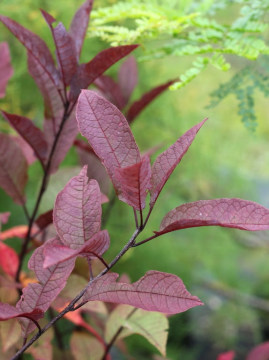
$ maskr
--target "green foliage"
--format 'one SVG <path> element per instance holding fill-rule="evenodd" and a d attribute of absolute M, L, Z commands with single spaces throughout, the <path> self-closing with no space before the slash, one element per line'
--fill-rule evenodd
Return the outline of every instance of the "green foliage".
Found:
<path fill-rule="evenodd" d="M 238 114 L 241 118 L 242 122 L 250 129 L 254 131 L 257 124 L 256 121 L 254 92 L 257 88 L 265 97 L 269 97 L 269 60 L 267 56 L 259 67 L 251 67 L 249 66 L 244 68 L 233 76 L 232 79 L 225 83 L 220 85 L 220 87 L 211 93 L 212 100 L 209 107 L 213 107 L 217 105 L 225 98 L 231 94 L 235 95 L 238 101 Z"/>
<path fill-rule="evenodd" d="M 132 43 L 141 43 L 144 51 L 139 60 L 144 61 L 163 58 L 168 56 L 185 57 L 191 57 L 190 65 L 179 77 L 179 81 L 173 84 L 169 89 L 174 90 L 182 88 L 194 79 L 210 65 L 220 70 L 225 71 L 229 70 L 232 58 L 227 59 L 224 55 L 235 55 L 250 60 L 256 60 L 260 54 L 269 54 L 269 49 L 264 36 L 267 26 L 265 16 L 269 6 L 269 2 L 261 0 L 253 1 L 249 0 L 219 1 L 214 0 L 192 1 L 188 0 L 168 2 L 164 0 L 136 0 L 118 2 L 108 7 L 100 8 L 92 12 L 92 19 L 88 34 L 92 37 L 96 36 L 113 45 Z M 225 86 L 221 86 L 214 94 L 219 101 L 229 93 L 234 93 L 239 101 L 239 113 L 244 123 L 251 128 L 255 128 L 255 118 L 253 94 L 256 87 L 266 94 L 267 82 L 259 73 L 247 70 L 237 73 L 234 79 Z M 219 20 L 225 11 L 229 11 L 229 17 L 235 18 L 225 25 Z M 251 82 L 247 86 L 241 87 L 247 82 Z"/>

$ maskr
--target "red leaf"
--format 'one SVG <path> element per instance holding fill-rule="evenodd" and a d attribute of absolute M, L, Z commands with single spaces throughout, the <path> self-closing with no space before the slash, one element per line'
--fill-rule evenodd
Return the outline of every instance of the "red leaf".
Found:
<path fill-rule="evenodd" d="M 152 178 L 151 180 L 152 184 L 151 193 L 150 206 L 153 207 L 163 187 L 172 173 L 175 168 L 179 163 L 185 154 L 192 143 L 197 133 L 206 120 L 205 120 L 193 127 L 189 130 L 182 136 L 171 146 L 168 149 L 158 156 L 152 167 Z"/>
<path fill-rule="evenodd" d="M 28 51 L 27 53 L 28 57 L 28 71 L 35 81 L 44 99 L 45 113 L 45 117 L 56 117 L 63 108 L 63 101 L 59 93 L 63 91 L 63 85 L 60 79 L 57 79 L 57 84 L 53 77 L 51 77 L 49 73 L 45 71 L 43 67 L 37 59 Z M 60 76 L 57 74 L 58 78 Z"/>
<path fill-rule="evenodd" d="M 10 59 L 10 55 L 8 45 L 7 43 L 3 42 L 4 43 L 0 43 L 0 98 L 2 98 L 5 96 L 5 92 L 7 84 L 9 79 L 13 74 L 13 69 L 11 65 Z"/>
<path fill-rule="evenodd" d="M 31 56 L 46 75 L 51 81 L 54 85 L 56 87 L 58 83 L 58 74 L 56 69 L 54 63 L 53 59 L 45 42 L 35 34 L 30 31 L 11 19 L 0 14 L 0 19 L 3 23 L 14 35 L 26 48 Z"/>
<path fill-rule="evenodd" d="M 247 360 L 268 360 L 269 358 L 269 342 L 265 342 L 257 346 L 253 349 L 251 351 L 248 355 L 246 359 Z"/>
<path fill-rule="evenodd" d="M 74 15 L 69 31 L 70 36 L 72 37 L 75 44 L 76 52 L 77 59 L 79 59 L 81 50 L 85 36 L 88 26 L 89 21 L 89 17 L 92 7 L 93 0 L 86 0 Z"/>
<path fill-rule="evenodd" d="M 19 147 L 9 136 L 4 134 L 0 134 L 0 187 L 2 187 L 8 195 L 12 197 L 15 202 L 21 205 L 25 202 L 24 194 L 24 190 L 27 180 L 27 165 L 26 160 L 23 155 Z"/>
<path fill-rule="evenodd" d="M 56 147 L 53 154 L 49 172 L 53 173 L 57 171 L 59 166 L 65 157 L 67 153 L 71 147 L 78 133 L 77 124 L 75 118 L 75 112 L 73 111 L 65 122 L 63 126 L 59 137 L 57 143 Z M 61 127 L 62 116 L 61 114 L 55 118 L 45 118 L 44 126 L 44 130 L 46 141 L 47 141 L 49 150 L 48 153 L 50 153 L 54 143 L 56 137 Z"/>
<path fill-rule="evenodd" d="M 0 303 L 0 321 L 3 321 L 18 317 L 25 317 L 36 320 L 36 321 L 40 319 L 44 316 L 44 312 L 41 310 L 37 308 L 36 307 L 33 311 L 27 312 L 23 312 L 12 306 L 8 304 Z"/>
<path fill-rule="evenodd" d="M 94 81 L 94 85 L 100 90 L 102 95 L 108 100 L 114 104 L 119 110 L 123 109 L 126 103 L 122 92 L 119 85 L 110 77 L 105 75 L 103 75 L 99 77 Z"/>
<path fill-rule="evenodd" d="M 235 352 L 234 351 L 231 351 L 223 353 L 218 356 L 217 360 L 233 360 L 235 355 Z"/>
<path fill-rule="evenodd" d="M 92 238 L 85 242 L 85 244 L 76 249 L 72 249 L 68 247 L 64 246 L 57 246 L 49 244 L 46 246 L 45 244 L 43 255 L 44 253 L 45 258 L 43 266 L 46 268 L 63 262 L 72 258 L 76 258 L 78 256 L 84 256 L 90 259 L 94 258 L 96 253 L 98 256 L 102 256 L 104 252 L 108 250 L 110 243 L 108 231 L 104 230 L 95 234 Z"/>
<path fill-rule="evenodd" d="M 60 82 L 59 75 L 55 67 L 53 59 L 47 46 L 43 40 L 36 35 L 13 20 L 0 15 L 0 19 L 3 23 L 26 48 L 28 57 L 28 68 L 29 72 L 36 82 L 44 98 L 47 116 L 52 114 L 56 115 L 59 110 L 62 106 L 61 98 L 58 90 L 63 88 Z"/>
<path fill-rule="evenodd" d="M 29 269 L 34 271 L 40 283 L 30 283 L 27 287 L 23 289 L 23 294 L 16 306 L 17 309 L 23 312 L 30 312 L 37 308 L 45 312 L 64 287 L 68 278 L 74 267 L 75 263 L 75 259 L 71 259 L 60 264 L 51 267 L 47 269 L 43 269 L 44 257 L 43 252 L 45 245 L 43 245 L 35 250 L 28 264 Z M 34 329 L 34 325 L 28 320 L 20 320 L 22 327 L 24 336 L 27 336 Z M 58 239 L 51 239 L 45 243 L 57 246 L 62 245 L 61 241 Z"/>
<path fill-rule="evenodd" d="M 127 167 L 140 162 L 140 153 L 128 124 L 122 113 L 113 105 L 105 99 L 94 92 L 89 90 L 83 90 L 79 98 L 77 108 L 77 116 L 78 124 L 81 134 L 87 138 L 94 151 L 101 160 L 106 168 L 116 189 L 119 189 L 115 177 L 115 169 Z"/>
<path fill-rule="evenodd" d="M 138 45 L 124 45 L 126 46 L 121 46 L 109 48 L 102 51 L 98 54 L 90 61 L 88 63 L 82 64 L 79 66 L 76 73 L 72 79 L 71 84 L 71 98 L 76 99 L 79 94 L 81 89 L 87 89 L 89 85 L 115 63 L 124 57 L 137 48 Z"/>
<path fill-rule="evenodd" d="M 126 304 L 149 311 L 156 311 L 171 314 L 179 313 L 187 310 L 193 307 L 204 304 L 195 296 L 192 296 L 186 289 L 181 279 L 175 275 L 156 271 L 148 271 L 140 280 L 132 284 L 128 284 L 116 281 L 118 274 L 112 273 L 108 273 L 92 283 L 83 297 L 83 301 L 87 301 L 98 300 L 115 303 Z"/>
<path fill-rule="evenodd" d="M 171 85 L 175 82 L 175 80 L 171 80 L 166 83 L 156 87 L 147 92 L 147 93 L 143 94 L 141 98 L 133 103 L 132 103 L 127 112 L 127 113 L 126 117 L 129 123 L 133 122 L 134 119 L 143 111 L 145 107 L 149 104 L 158 96 L 163 92 Z"/>
<path fill-rule="evenodd" d="M 184 204 L 170 211 L 162 220 L 158 234 L 162 234 L 173 231 L 191 227 L 210 226 L 217 226 L 241 229 L 250 231 L 267 230 L 269 229 L 269 209 L 266 208 L 254 202 L 235 198 L 229 199 L 225 199 L 203 200 Z"/>
<path fill-rule="evenodd" d="M 77 66 L 76 51 L 74 42 L 72 37 L 68 33 L 62 23 L 59 23 L 54 29 L 52 25 L 55 20 L 50 14 L 41 9 L 41 12 L 45 19 L 51 31 L 53 36 L 56 49 L 57 58 L 62 77 L 63 82 L 65 86 L 69 85 L 72 77 L 76 71 Z"/>
<path fill-rule="evenodd" d="M 38 226 L 40 230 L 43 230 L 49 225 L 53 222 L 53 211 L 52 209 L 40 215 L 39 216 L 35 222 L 37 226 Z"/>
<path fill-rule="evenodd" d="M 43 165 L 46 159 L 47 151 L 47 144 L 44 135 L 40 129 L 34 125 L 34 123 L 29 119 L 25 117 L 1 111 L 1 112 L 4 117 L 11 125 L 23 138 L 31 147 L 34 151 L 37 157 Z"/>
<path fill-rule="evenodd" d="M 5 244 L 1 242 L 0 243 L 0 265 L 5 273 L 13 277 L 16 275 L 17 270 L 19 262 L 19 259 L 17 254 L 14 249 L 11 248 Z"/>
<path fill-rule="evenodd" d="M 101 215 L 102 211 L 101 206 L 101 195 L 98 183 L 94 180 L 88 181 L 87 174 L 87 167 L 85 166 L 78 176 L 72 178 L 65 187 L 58 195 L 56 199 L 53 215 L 54 219 L 54 224 L 61 239 L 64 244 L 72 249 L 77 249 L 93 236 L 96 233 L 100 230 L 101 222 Z"/>
<path fill-rule="evenodd" d="M 134 56 L 130 56 L 124 61 L 119 70 L 118 76 L 119 84 L 122 93 L 124 97 L 125 103 L 124 101 L 124 106 L 127 104 L 131 96 L 133 91 L 137 84 L 138 78 L 138 71 L 136 61 Z"/>
<path fill-rule="evenodd" d="M 144 156 L 141 162 L 125 168 L 116 169 L 116 178 L 120 186 L 119 200 L 125 202 L 131 206 L 135 209 L 141 211 L 145 206 L 145 201 L 147 194 L 147 192 L 150 187 L 151 169 L 149 156 Z"/>

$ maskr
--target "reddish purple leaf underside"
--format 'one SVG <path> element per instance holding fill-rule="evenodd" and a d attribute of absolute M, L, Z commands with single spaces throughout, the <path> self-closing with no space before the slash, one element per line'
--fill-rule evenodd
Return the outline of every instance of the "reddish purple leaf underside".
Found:
<path fill-rule="evenodd" d="M 228 199 L 222 198 L 224 199 L 204 200 L 184 204 L 170 211 L 162 220 L 158 234 L 163 234 L 169 232 L 186 228 L 204 226 L 217 226 L 241 229 L 250 231 L 267 230 L 269 229 L 269 210 L 266 208 L 254 202 L 235 198 Z"/>
<path fill-rule="evenodd" d="M 75 263 L 75 259 L 71 259 L 59 264 L 52 266 L 47 269 L 43 269 L 44 257 L 43 253 L 45 245 L 42 245 L 33 252 L 28 264 L 29 269 L 34 271 L 39 282 L 40 283 L 30 283 L 27 287 L 23 289 L 23 293 L 21 298 L 18 302 L 16 306 L 17 309 L 22 312 L 30 312 L 37 308 L 45 312 L 64 287 L 68 278 L 74 267 Z M 27 336 L 34 329 L 34 325 L 26 319 L 21 319 L 20 322 L 21 323 L 24 336 Z M 49 244 L 56 246 L 63 245 L 59 239 L 51 239 L 46 242 L 46 245 Z"/>
<path fill-rule="evenodd" d="M 0 14 L 0 20 L 14 35 L 26 48 L 31 56 L 37 61 L 43 70 L 51 79 L 56 86 L 57 84 L 58 75 L 55 68 L 53 59 L 45 42 L 39 37 L 13 20 Z"/>
<path fill-rule="evenodd" d="M 133 103 L 132 103 L 127 112 L 126 117 L 129 123 L 132 123 L 137 116 L 158 96 L 163 92 L 171 85 L 175 82 L 175 80 L 171 80 L 148 91 L 147 93 L 143 94 L 141 98 Z"/>
<path fill-rule="evenodd" d="M 69 247 L 61 246 L 56 246 L 52 244 L 45 245 L 43 255 L 44 253 L 45 258 L 43 266 L 46 268 L 56 264 L 62 263 L 62 262 L 78 256 L 83 256 L 89 259 L 91 259 L 97 256 L 101 257 L 105 251 L 109 248 L 110 242 L 108 232 L 105 230 L 103 230 L 94 235 L 90 240 L 86 241 L 84 245 L 83 245 L 77 249 L 73 249 Z"/>
<path fill-rule="evenodd" d="M 37 127 L 34 124 L 31 120 L 25 117 L 1 111 L 1 112 L 4 117 L 11 125 L 22 137 L 31 147 L 43 165 L 46 159 L 47 151 L 47 143 L 41 130 Z"/>
<path fill-rule="evenodd" d="M 153 207 L 162 189 L 172 173 L 175 168 L 179 163 L 189 148 L 195 138 L 196 134 L 200 130 L 201 126 L 205 123 L 206 119 L 201 122 L 193 127 L 180 137 L 177 141 L 161 154 L 157 158 L 152 167 L 152 175 L 151 180 L 152 186 L 150 191 L 151 193 L 150 206 Z"/>
<path fill-rule="evenodd" d="M 12 306 L 8 304 L 2 303 L 0 303 L 0 321 L 4 321 L 10 319 L 18 317 L 26 317 L 30 319 L 38 320 L 42 318 L 44 316 L 44 312 L 41 310 L 36 308 L 30 312 L 23 312 Z"/>
<path fill-rule="evenodd" d="M 93 0 L 86 0 L 82 5 L 77 11 L 74 16 L 72 22 L 70 26 L 69 33 L 73 40 L 75 44 L 77 60 L 79 59 L 80 53 L 87 29 L 89 21 L 89 16 L 92 8 Z"/>
<path fill-rule="evenodd" d="M 120 189 L 119 192 L 119 199 L 133 207 L 135 209 L 141 211 L 145 206 L 145 201 L 150 185 L 151 171 L 150 160 L 149 156 L 144 156 L 142 160 L 138 163 L 128 167 L 116 169 L 116 178 L 119 184 Z"/>
<path fill-rule="evenodd" d="M 79 96 L 77 108 L 77 116 L 78 124 L 81 134 L 87 138 L 94 151 L 101 160 L 106 168 L 116 189 L 118 189 L 117 181 L 115 178 L 115 170 L 118 168 L 122 168 L 130 166 L 140 162 L 140 154 L 132 133 L 126 120 L 122 113 L 112 104 L 108 101 L 94 92 L 89 90 L 83 90 Z"/>
<path fill-rule="evenodd" d="M 27 182 L 27 162 L 18 145 L 7 135 L 0 133 L 0 187 L 2 187 L 8 195 L 12 197 L 15 202 L 21 205 L 25 203 L 24 193 L 24 189 Z"/>
<path fill-rule="evenodd" d="M 56 199 L 53 215 L 54 219 L 54 224 L 61 239 L 64 244 L 72 249 L 78 249 L 96 233 L 100 230 L 101 222 L 101 215 L 102 211 L 101 206 L 101 194 L 98 183 L 94 180 L 88 180 L 87 173 L 87 166 L 84 166 L 79 175 L 71 179 L 65 187 L 58 195 Z"/>
<path fill-rule="evenodd" d="M 127 55 L 138 47 L 138 45 L 124 45 L 126 46 L 121 46 L 109 48 L 102 51 L 93 58 L 92 60 L 85 64 L 81 64 L 78 68 L 76 73 L 73 77 L 71 83 L 71 98 L 76 99 L 79 94 L 81 89 L 87 89 L 89 85 L 115 63 Z"/>
<path fill-rule="evenodd" d="M 108 273 L 92 283 L 83 297 L 83 301 L 87 301 L 98 300 L 115 303 L 126 304 L 146 310 L 151 311 L 156 311 L 169 314 L 173 314 L 182 312 L 199 305 L 204 305 L 196 296 L 192 296 L 186 289 L 181 279 L 175 275 L 156 271 L 149 271 L 139 280 L 132 284 L 117 282 L 118 274 L 112 273 Z"/>
<path fill-rule="evenodd" d="M 45 19 L 52 33 L 54 40 L 56 49 L 57 59 L 61 73 L 62 78 L 64 85 L 69 85 L 70 81 L 76 70 L 77 66 L 77 61 L 76 50 L 73 38 L 69 35 L 62 23 L 60 23 L 55 27 L 52 25 L 56 20 L 48 13 L 41 9 L 41 12 Z"/>

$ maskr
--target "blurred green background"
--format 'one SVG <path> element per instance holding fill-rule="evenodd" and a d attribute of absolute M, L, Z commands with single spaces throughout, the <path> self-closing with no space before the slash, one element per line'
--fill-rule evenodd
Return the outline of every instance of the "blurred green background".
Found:
<path fill-rule="evenodd" d="M 167 357 L 174 360 L 215 359 L 218 353 L 234 348 L 237 353 L 236 359 L 243 359 L 248 350 L 269 337 L 269 242 L 268 233 L 250 233 L 227 229 L 211 227 L 184 230 L 180 232 L 171 233 L 128 252 L 114 270 L 121 273 L 127 273 L 134 282 L 148 270 L 153 269 L 176 274 L 181 278 L 190 292 L 198 296 L 206 305 L 171 317 Z M 140 150 L 145 151 L 157 145 L 163 150 L 191 127 L 207 117 L 208 121 L 201 130 L 191 147 L 165 187 L 152 214 L 150 221 L 140 240 L 151 235 L 153 230 L 158 230 L 161 219 L 170 210 L 184 202 L 225 197 L 237 197 L 255 201 L 269 207 L 269 112 L 268 101 L 257 90 L 255 94 L 255 109 L 259 125 L 254 133 L 249 131 L 242 123 L 238 114 L 236 99 L 231 95 L 213 109 L 206 108 L 210 102 L 210 93 L 240 70 L 249 61 L 231 56 L 232 70 L 223 73 L 211 67 L 184 88 L 176 92 L 167 91 L 147 108 L 135 121 L 132 128 Z M 38 124 L 42 123 L 43 110 L 42 99 L 32 79 L 27 72 L 26 53 L 22 46 L 1 24 L 0 41 L 7 41 L 10 45 L 12 62 L 15 72 L 8 85 L 6 98 L 0 100 L 0 107 L 8 111 L 30 117 Z M 17 0 L 1 0 L 0 12 L 14 19 L 38 34 L 53 47 L 48 28 L 38 10 L 41 6 L 68 27 L 75 9 L 81 4 L 74 0 L 64 1 L 26 0 L 22 3 Z M 190 57 L 182 58 L 168 57 L 161 60 L 148 61 L 139 64 L 139 84 L 131 99 L 137 99 L 143 92 L 184 72 L 190 61 Z M 105 259 L 112 259 L 133 232 L 134 224 L 131 210 L 124 203 L 116 202 L 107 225 L 113 244 Z M 75 151 L 71 150 L 57 175 L 51 179 L 50 186 L 40 210 L 44 211 L 52 207 L 57 193 L 78 170 L 78 159 Z M 155 351 L 147 342 L 136 335 L 127 340 L 130 350 L 135 359 L 149 359 Z M 8 227 L 25 223 L 23 212 L 0 190 L 0 211 L 13 211 Z M 30 180 L 27 189 L 28 207 L 32 207 L 39 185 L 41 170 L 35 163 L 29 170 Z M 86 39 L 83 50 L 82 61 L 87 61 L 108 45 L 98 39 Z M 1 131 L 12 132 L 2 118 L 0 124 Z M 114 77 L 120 64 L 116 64 L 108 73 Z M 95 8 L 112 1 L 95 1 Z M 20 241 L 15 239 L 11 242 L 16 247 L 20 247 Z M 141 55 L 143 49 L 136 52 Z"/>

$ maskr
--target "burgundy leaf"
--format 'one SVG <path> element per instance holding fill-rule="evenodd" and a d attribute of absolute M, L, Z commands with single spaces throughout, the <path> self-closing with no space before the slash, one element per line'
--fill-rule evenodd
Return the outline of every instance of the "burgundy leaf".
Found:
<path fill-rule="evenodd" d="M 106 168 L 116 189 L 119 189 L 115 177 L 115 169 L 130 166 L 140 162 L 140 153 L 128 124 L 122 113 L 111 103 L 94 92 L 89 90 L 83 90 L 79 98 L 77 108 L 77 116 L 78 124 L 81 134 L 87 138 L 94 151 L 101 160 Z"/>
<path fill-rule="evenodd" d="M 126 104 L 123 93 L 120 88 L 120 87 L 111 77 L 104 75 L 103 75 L 99 77 L 94 81 L 94 85 L 100 90 L 102 95 L 108 100 L 114 104 L 119 110 L 122 110 Z"/>
<path fill-rule="evenodd" d="M 4 43 L 0 43 L 0 98 L 2 98 L 5 96 L 5 92 L 7 84 L 9 79 L 13 74 L 13 69 L 11 65 L 10 59 L 10 55 L 8 45 L 7 43 L 3 42 Z"/>
<path fill-rule="evenodd" d="M 182 136 L 171 146 L 168 149 L 158 156 L 152 167 L 152 178 L 151 180 L 152 184 L 151 193 L 150 206 L 153 207 L 163 187 L 167 181 L 173 171 L 185 154 L 192 143 L 197 133 L 206 120 L 203 120 L 202 122 L 193 127 L 189 130 Z"/>
<path fill-rule="evenodd" d="M 148 271 L 140 280 L 132 284 L 117 282 L 118 274 L 114 273 L 108 273 L 92 283 L 83 297 L 83 301 L 87 301 L 98 300 L 115 303 L 126 304 L 149 311 L 156 311 L 171 314 L 179 313 L 187 310 L 193 307 L 204 304 L 195 296 L 192 296 L 186 289 L 181 279 L 175 275 L 156 271 Z"/>
<path fill-rule="evenodd" d="M 33 310 L 29 312 L 23 312 L 16 308 L 8 304 L 2 303 L 0 303 L 0 321 L 3 321 L 18 317 L 25 317 L 36 320 L 36 321 L 40 319 L 44 316 L 44 312 L 41 310 L 36 308 Z"/>
<path fill-rule="evenodd" d="M 59 23 L 54 29 L 52 25 L 56 20 L 49 14 L 43 10 L 41 10 L 42 14 L 46 21 L 49 26 L 53 36 L 56 48 L 57 59 L 61 72 L 64 85 L 69 85 L 72 77 L 76 71 L 77 65 L 76 51 L 74 42 L 72 37 L 68 33 L 62 23 Z"/>
<path fill-rule="evenodd" d="M 137 84 L 138 80 L 138 71 L 136 61 L 134 56 L 130 56 L 124 61 L 119 70 L 118 79 L 120 88 L 125 100 L 124 105 L 125 106 L 128 102 L 131 96 L 133 91 Z"/>
<path fill-rule="evenodd" d="M 57 246 L 49 244 L 50 245 L 45 246 L 44 251 L 45 260 L 43 265 L 45 269 L 46 268 L 51 266 L 62 262 L 78 256 L 85 256 L 89 259 L 96 257 L 95 253 L 99 256 L 102 256 L 104 252 L 108 249 L 110 244 L 109 235 L 107 231 L 103 230 L 94 235 L 91 239 L 85 242 L 85 244 L 76 249 L 72 249 L 68 247 L 62 246 Z"/>
<path fill-rule="evenodd" d="M 14 35 L 26 48 L 31 57 L 37 62 L 39 67 L 41 68 L 43 73 L 46 73 L 46 77 L 50 78 L 50 80 L 56 88 L 58 84 L 58 74 L 56 69 L 54 63 L 53 59 L 45 42 L 39 37 L 13 20 L 0 14 L 0 19 L 3 23 Z"/>
<path fill-rule="evenodd" d="M 131 206 L 135 209 L 141 211 L 145 206 L 145 201 L 150 185 L 151 171 L 150 160 L 149 156 L 144 156 L 140 163 L 135 164 L 128 167 L 116 169 L 116 178 L 120 186 L 119 199 L 124 202 L 125 202 Z"/>
<path fill-rule="evenodd" d="M 62 106 L 62 101 L 59 92 L 62 88 L 62 84 L 60 82 L 59 75 L 55 67 L 53 59 L 47 46 L 44 41 L 35 34 L 30 31 L 11 19 L 0 15 L 0 19 L 4 24 L 27 49 L 28 61 L 28 68 L 29 72 L 36 82 L 45 100 L 45 107 L 47 115 L 56 114 Z"/>
<path fill-rule="evenodd" d="M 10 214 L 10 212 L 3 212 L 5 213 L 0 213 L 0 227 L 1 225 L 2 224 L 6 224 L 8 221 Z"/>
<path fill-rule="evenodd" d="M 171 80 L 166 83 L 156 87 L 147 92 L 147 93 L 143 94 L 141 98 L 133 103 L 132 103 L 127 112 L 127 113 L 126 117 L 129 123 L 132 123 L 135 118 L 143 111 L 145 107 L 149 104 L 158 96 L 163 92 L 171 85 L 177 80 Z"/>
<path fill-rule="evenodd" d="M 43 245 L 35 250 L 29 261 L 28 266 L 30 269 L 34 271 L 40 283 L 30 283 L 27 287 L 23 289 L 23 294 L 16 306 L 17 309 L 23 312 L 30 312 L 37 308 L 45 312 L 64 287 L 68 278 L 74 267 L 75 263 L 75 259 L 71 259 L 59 264 L 46 269 L 43 268 L 44 258 L 43 252 L 45 245 Z M 22 319 L 24 320 L 20 320 L 22 327 L 24 336 L 27 336 L 30 332 L 34 330 L 34 325 L 28 320 Z M 57 246 L 62 245 L 61 241 L 58 239 L 51 239 L 45 243 Z"/>
<path fill-rule="evenodd" d="M 63 92 L 63 85 L 60 79 L 57 80 L 58 86 L 54 80 L 48 72 L 44 71 L 43 67 L 37 59 L 28 51 L 27 53 L 28 57 L 28 71 L 35 81 L 44 99 L 45 112 L 45 116 L 49 118 L 50 117 L 54 117 L 58 116 L 63 107 L 63 100 L 60 94 Z"/>
<path fill-rule="evenodd" d="M 89 20 L 89 16 L 92 8 L 93 0 L 86 0 L 82 5 L 77 11 L 74 16 L 72 22 L 70 26 L 69 33 L 71 37 L 72 37 L 75 44 L 77 60 L 78 60 L 80 56 L 81 50 L 85 36 L 88 26 Z"/>
<path fill-rule="evenodd" d="M 93 180 L 88 181 L 87 175 L 87 166 L 85 166 L 78 176 L 72 178 L 65 187 L 58 195 L 56 199 L 53 215 L 54 219 L 54 223 L 58 233 L 63 243 L 74 250 L 79 248 L 96 233 L 100 230 L 101 222 L 101 193 L 97 182 Z"/>
<path fill-rule="evenodd" d="M 16 275 L 19 262 L 19 259 L 17 254 L 14 249 L 13 249 L 7 245 L 2 242 L 0 242 L 0 266 L 6 274 L 7 274 L 13 277 Z"/>
<path fill-rule="evenodd" d="M 269 358 L 269 342 L 265 342 L 257 346 L 253 349 L 251 351 L 248 355 L 246 359 L 247 360 L 268 360 Z"/>
<path fill-rule="evenodd" d="M 34 151 L 37 157 L 40 161 L 43 166 L 46 159 L 47 149 L 47 144 L 44 135 L 40 129 L 34 125 L 34 123 L 29 119 L 25 117 L 1 111 L 3 116 L 11 125 L 22 137 L 31 147 Z"/>
<path fill-rule="evenodd" d="M 0 186 L 5 190 L 8 195 L 12 197 L 15 202 L 21 205 L 25 203 L 24 192 L 24 188 L 26 184 L 27 180 L 27 165 L 26 160 L 23 155 L 19 147 L 9 136 L 4 134 L 0 134 Z"/>
<path fill-rule="evenodd" d="M 235 352 L 233 351 L 230 351 L 223 353 L 218 356 L 217 360 L 233 360 L 235 356 Z"/>
<path fill-rule="evenodd" d="M 203 200 L 184 204 L 170 211 L 162 220 L 158 234 L 163 234 L 169 232 L 186 228 L 205 226 L 217 226 L 241 229 L 250 231 L 267 230 L 269 229 L 269 209 L 266 208 L 254 202 L 235 198 L 229 199 L 225 199 Z"/>
<path fill-rule="evenodd" d="M 81 89 L 87 89 L 89 85 L 115 63 L 120 60 L 131 52 L 136 49 L 138 45 L 124 45 L 126 46 L 121 46 L 109 48 L 102 51 L 98 54 L 90 61 L 88 63 L 82 64 L 77 68 L 77 72 L 73 77 L 71 83 L 71 98 L 76 99 L 79 94 Z"/>
<path fill-rule="evenodd" d="M 58 139 L 56 147 L 53 154 L 49 172 L 53 173 L 57 171 L 59 166 L 65 157 L 67 153 L 71 147 L 78 133 L 77 123 L 75 119 L 75 112 L 73 111 L 64 123 L 64 126 L 61 126 L 62 118 L 62 114 L 56 118 L 45 118 L 44 126 L 44 130 L 46 141 L 47 141 L 49 150 L 48 153 L 50 153 L 53 147 L 53 145 L 59 131 L 61 131 Z"/>
<path fill-rule="evenodd" d="M 37 226 L 38 226 L 40 230 L 43 230 L 49 225 L 53 222 L 53 211 L 52 209 L 40 215 L 39 216 L 36 220 L 35 222 Z"/>

